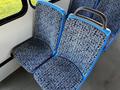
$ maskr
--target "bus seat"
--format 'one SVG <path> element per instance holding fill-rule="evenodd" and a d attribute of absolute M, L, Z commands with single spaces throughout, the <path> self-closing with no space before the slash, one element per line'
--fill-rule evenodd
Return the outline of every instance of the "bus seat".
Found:
<path fill-rule="evenodd" d="M 118 36 L 120 31 L 120 0 L 71 0 L 71 2 L 68 12 L 69 10 L 68 14 L 71 13 L 72 13 L 78 8 L 82 6 L 84 6 L 96 9 L 100 11 L 106 15 L 108 19 L 108 28 L 112 29 L 111 30 L 111 34 L 112 33 L 109 39 L 107 44 L 106 45 L 104 49 L 104 51 L 107 51 L 108 49 L 112 44 Z M 84 13 L 82 14 L 92 18 L 96 20 L 97 20 L 101 21 L 100 20 L 98 17 L 94 16 L 89 13 Z"/>
<path fill-rule="evenodd" d="M 61 57 L 57 56 L 59 57 L 54 57 L 52 58 L 47 62 L 38 68 L 34 74 L 34 77 L 35 79 L 38 83 L 42 89 L 43 90 L 76 90 L 77 87 L 76 86 L 80 84 L 80 83 L 83 79 L 83 77 L 80 71 L 77 66 L 68 59 L 64 58 L 65 57 Z"/>
<path fill-rule="evenodd" d="M 118 35 L 120 31 L 120 0 L 100 0 L 100 2 L 96 9 L 100 11 L 106 15 L 108 20 L 108 28 L 111 29 L 111 33 L 112 33 L 108 43 L 106 46 L 105 50 L 107 50 L 111 45 L 114 40 Z M 96 16 L 93 17 L 93 18 L 100 21 L 100 19 Z"/>
<path fill-rule="evenodd" d="M 69 6 L 68 13 L 68 14 L 73 13 L 75 12 L 77 8 L 85 6 L 85 7 L 94 8 L 94 10 L 99 2 L 99 0 L 70 0 L 71 2 Z M 83 12 L 83 14 L 89 17 L 90 17 L 90 13 L 86 12 Z"/>
<path fill-rule="evenodd" d="M 36 67 L 40 65 L 46 61 L 47 61 L 47 59 L 53 56 L 56 52 L 56 48 L 58 44 L 58 40 L 57 39 L 60 35 L 60 34 L 63 30 L 64 21 L 66 14 L 64 10 L 48 2 L 42 1 L 39 0 L 36 7 L 35 18 L 34 26 L 33 37 L 30 39 L 21 44 L 14 48 L 12 52 L 14 56 L 19 62 L 28 72 L 33 73 Z"/>
<path fill-rule="evenodd" d="M 42 65 L 37 69 L 36 70 L 34 74 L 34 77 L 37 82 L 43 90 L 80 90 L 79 88 L 84 81 L 85 81 L 87 77 L 90 73 L 95 65 L 95 64 L 99 58 L 103 50 L 109 37 L 111 32 L 110 30 L 100 26 L 94 22 L 91 21 L 91 18 L 90 20 L 82 17 L 77 16 L 74 14 L 70 14 L 67 19 L 65 25 L 64 32 L 63 30 L 62 36 L 60 41 L 60 45 L 58 49 L 58 53 L 52 58 Z"/>

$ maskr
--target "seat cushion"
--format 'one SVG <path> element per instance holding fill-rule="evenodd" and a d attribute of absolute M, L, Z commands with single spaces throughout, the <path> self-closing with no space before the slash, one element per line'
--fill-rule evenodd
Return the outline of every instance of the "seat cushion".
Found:
<path fill-rule="evenodd" d="M 49 46 L 44 42 L 36 38 L 32 38 L 27 41 L 18 46 L 13 49 L 13 54 L 14 56 L 19 62 L 27 71 L 32 73 L 36 67 L 43 63 L 45 61 L 50 57 L 52 51 L 51 50 Z"/>
<path fill-rule="evenodd" d="M 74 64 L 67 59 L 66 59 L 62 57 L 55 57 L 53 58 L 52 58 L 47 62 L 37 69 L 34 74 L 34 77 L 37 82 L 42 88 L 44 90 L 76 90 L 76 87 L 80 85 L 80 81 L 81 82 L 83 78 L 80 71 L 79 70 Z"/>

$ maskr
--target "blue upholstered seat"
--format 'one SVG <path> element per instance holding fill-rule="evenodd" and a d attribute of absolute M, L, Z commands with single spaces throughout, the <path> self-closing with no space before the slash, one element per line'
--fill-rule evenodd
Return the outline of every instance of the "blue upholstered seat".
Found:
<path fill-rule="evenodd" d="M 34 29 L 33 33 L 33 37 L 20 45 L 14 48 L 13 53 L 14 56 L 21 64 L 27 71 L 33 73 L 35 68 L 40 65 L 44 62 L 48 60 L 47 59 L 55 54 L 57 45 L 58 45 L 58 38 L 63 29 L 64 25 L 65 13 L 62 9 L 50 3 L 42 1 L 38 1 L 36 8 L 35 16 Z"/>
<path fill-rule="evenodd" d="M 75 12 L 77 8 L 85 6 L 85 7 L 94 8 L 95 9 L 99 2 L 99 0 L 69 0 L 71 1 L 68 12 L 70 12 L 67 14 L 74 13 Z M 90 17 L 91 15 L 91 14 L 87 12 L 83 12 L 82 14 L 87 16 Z"/>
<path fill-rule="evenodd" d="M 60 46 L 58 50 L 58 55 L 66 58 L 70 60 L 79 68 L 85 78 L 91 70 L 94 65 L 98 59 L 103 50 L 104 46 L 105 48 L 106 42 L 107 42 L 111 32 L 109 29 L 104 29 L 95 23 L 86 19 L 79 17 L 73 14 L 70 14 L 67 20 L 65 25 L 65 29 L 62 36 Z"/>
<path fill-rule="evenodd" d="M 37 69 L 34 74 L 34 77 L 37 82 L 42 88 L 44 90 L 79 90 L 79 88 L 81 85 L 85 80 L 93 68 L 101 53 L 110 35 L 110 31 L 106 29 L 104 31 L 102 27 L 101 27 L 92 22 L 74 15 L 72 13 L 68 18 L 65 25 L 64 32 L 63 32 L 59 48 L 58 47 L 58 52 L 56 56 L 50 59 L 44 64 Z"/>
<path fill-rule="evenodd" d="M 63 33 L 62 34 L 63 24 L 63 19 L 66 15 L 60 10 L 59 12 L 58 7 L 56 10 L 56 6 L 49 4 L 51 3 L 46 3 L 42 1 L 39 1 L 38 5 L 37 3 L 35 24 L 34 26 L 35 30 L 32 38 L 26 42 L 23 43 L 13 50 L 14 55 L 21 64 L 27 71 L 32 72 L 33 72 L 34 76 L 34 77 L 37 82 L 42 88 L 44 90 L 77 90 L 86 79 L 92 70 L 104 49 L 106 45 L 106 44 L 109 39 L 111 32 L 110 30 L 102 27 L 94 21 L 91 19 L 75 16 L 77 15 L 71 14 L 70 14 L 66 21 L 65 26 Z M 91 7 L 95 5 L 93 2 L 87 3 L 86 2 L 87 6 L 89 3 L 90 7 Z M 96 17 L 92 17 L 95 18 L 97 21 Z M 83 0 L 86 1 L 88 0 Z M 60 40 L 60 45 L 59 43 Z"/>
<path fill-rule="evenodd" d="M 40 86 L 41 86 L 43 90 L 76 90 L 77 86 L 79 86 L 80 83 L 83 79 L 83 77 L 80 71 L 74 63 L 73 63 L 69 60 L 65 58 L 59 57 L 55 57 L 51 59 L 47 62 L 38 68 L 34 74 L 35 79 Z"/>
<path fill-rule="evenodd" d="M 108 28 L 111 29 L 111 33 L 112 33 L 108 43 L 107 44 L 106 49 L 107 49 L 118 35 L 120 31 L 120 0 L 100 0 L 100 2 L 96 9 L 100 11 L 105 14 L 108 20 Z M 94 16 L 93 18 L 99 21 L 101 20 L 97 17 L 95 16 Z"/>
<path fill-rule="evenodd" d="M 69 11 L 70 13 L 74 13 L 75 12 L 77 8 L 85 6 L 91 8 L 93 8 L 94 4 L 95 4 L 96 0 L 70 0 L 72 1 L 70 6 Z"/>
<path fill-rule="evenodd" d="M 116 38 L 118 35 L 120 31 L 120 0 L 71 0 L 71 4 L 69 9 L 69 13 L 68 14 L 72 12 L 73 14 L 74 12 L 77 8 L 85 6 L 88 7 L 96 9 L 100 11 L 106 15 L 108 20 L 108 28 L 111 29 L 112 32 L 110 33 L 112 33 L 104 50 L 105 51 L 110 47 L 112 43 Z M 97 17 L 95 16 L 91 17 L 96 20 L 100 21 L 101 20 Z M 89 13 L 85 14 L 87 13 L 83 13 L 83 15 L 87 15 L 88 17 L 92 15 Z"/>
<path fill-rule="evenodd" d="M 23 43 L 18 46 L 16 47 L 18 48 L 13 49 L 13 54 L 15 57 L 24 68 L 29 72 L 33 72 L 35 68 L 39 66 L 40 64 L 44 63 L 44 61 L 48 59 L 51 55 L 51 49 L 49 45 L 43 41 L 40 40 L 36 38 L 32 38 L 27 41 Z"/>

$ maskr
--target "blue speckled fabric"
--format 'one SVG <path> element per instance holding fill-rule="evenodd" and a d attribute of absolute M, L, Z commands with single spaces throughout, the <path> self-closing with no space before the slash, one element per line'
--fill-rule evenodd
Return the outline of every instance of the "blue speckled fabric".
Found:
<path fill-rule="evenodd" d="M 78 68 L 71 62 L 69 62 L 71 61 L 67 59 L 62 57 L 55 57 L 51 59 L 46 63 L 44 64 L 36 70 L 35 74 L 34 72 L 34 77 L 37 82 L 41 87 L 44 90 L 77 90 L 75 89 L 79 86 L 80 82 L 83 78 Z"/>
<path fill-rule="evenodd" d="M 34 69 L 37 67 L 50 57 L 51 51 L 50 46 L 45 43 L 45 42 L 40 40 L 36 38 L 32 38 L 27 41 L 18 46 L 16 47 L 18 48 L 13 49 L 13 54 L 17 60 L 28 72 L 32 72 L 33 74 Z"/>
<path fill-rule="evenodd" d="M 50 44 L 50 46 L 53 51 L 55 50 L 58 38 L 61 28 L 63 28 L 63 26 L 61 26 L 61 22 L 64 17 L 65 19 L 65 17 L 64 13 L 60 13 L 57 9 L 51 7 L 45 3 L 40 3 L 38 2 L 37 4 L 35 18 L 34 29 L 35 27 L 34 37 L 38 38 L 45 41 L 49 46 Z"/>
<path fill-rule="evenodd" d="M 110 37 L 110 39 L 109 39 L 107 44 L 106 45 L 105 49 L 106 51 L 108 47 L 109 48 L 112 43 L 120 31 L 120 0 L 73 0 L 71 4 L 71 7 L 69 8 L 69 12 L 73 12 L 72 13 L 79 7 L 84 6 L 97 9 L 98 10 L 102 12 L 107 16 L 108 22 L 108 28 L 112 31 L 112 35 Z M 93 19 L 100 21 L 101 21 L 99 17 L 94 16 Z M 98 5 L 95 6 L 97 7 L 93 7 L 95 3 L 95 1 L 98 1 Z M 87 13 L 88 14 L 84 13 L 82 14 L 85 15 L 89 17 L 91 14 Z"/>
<path fill-rule="evenodd" d="M 47 59 L 53 55 L 55 51 L 57 43 L 58 43 L 57 40 L 62 30 L 64 23 L 63 23 L 65 16 L 65 12 L 60 8 L 50 3 L 42 1 L 38 1 L 36 8 L 35 17 L 35 24 L 34 26 L 33 37 L 27 41 L 23 43 L 15 48 L 14 47 L 13 54 L 14 56 L 20 63 L 28 72 L 33 73 L 36 68 L 44 62 L 48 60 Z"/>
<path fill-rule="evenodd" d="M 100 2 L 96 9 L 100 11 L 105 14 L 108 20 L 108 28 L 113 32 L 111 33 L 115 34 L 119 31 L 117 30 L 120 30 L 120 0 L 100 0 Z M 97 20 L 100 18 L 96 17 L 94 18 Z"/>
<path fill-rule="evenodd" d="M 78 90 L 78 89 L 81 85 L 87 76 L 89 72 L 90 72 L 99 56 L 102 51 L 104 45 L 109 35 L 106 34 L 106 33 L 94 26 L 85 21 L 85 22 L 83 21 L 78 17 L 72 14 L 70 14 L 66 22 L 64 31 L 62 35 L 60 46 L 58 49 L 58 52 L 56 56 L 50 59 L 44 64 L 37 69 L 34 74 L 34 77 L 37 82 L 42 88 L 44 90 Z M 106 30 L 105 31 L 110 34 L 110 31 Z"/>
<path fill-rule="evenodd" d="M 95 63 L 98 56 L 101 52 L 101 50 L 103 47 L 105 43 L 106 38 L 107 40 L 107 35 L 103 32 L 94 26 L 93 26 L 90 24 L 81 20 L 76 16 L 74 15 L 70 15 L 66 22 L 65 27 L 65 29 L 62 36 L 60 47 L 58 50 L 58 55 L 59 55 L 68 59 L 72 61 L 80 70 L 84 76 L 86 76 L 90 70 L 91 68 L 94 64 Z M 73 18 L 74 17 L 76 18 Z"/>
<path fill-rule="evenodd" d="M 111 44 L 111 42 L 115 39 L 117 35 L 120 31 L 120 0 L 100 0 L 100 2 L 96 9 L 100 11 L 105 14 L 108 20 L 108 27 L 112 32 L 112 34 L 107 44 L 105 49 L 109 48 Z M 101 21 L 100 18 L 99 18 L 95 16 L 93 18 L 99 21 Z"/>
<path fill-rule="evenodd" d="M 77 8 L 85 6 L 91 8 L 93 8 L 97 0 L 73 0 L 69 9 L 69 13 L 74 13 L 75 12 Z M 86 12 L 82 12 L 82 14 L 88 16 L 88 18 L 91 14 Z"/>

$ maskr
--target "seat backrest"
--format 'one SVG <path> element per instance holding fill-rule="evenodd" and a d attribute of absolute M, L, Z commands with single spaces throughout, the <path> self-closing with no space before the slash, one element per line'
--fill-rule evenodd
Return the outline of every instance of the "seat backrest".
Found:
<path fill-rule="evenodd" d="M 77 8 L 85 6 L 85 7 L 94 8 L 96 7 L 99 1 L 100 0 L 71 0 L 71 1 L 68 12 L 70 13 L 74 13 Z M 87 15 L 88 17 L 88 14 Z"/>
<path fill-rule="evenodd" d="M 73 62 L 81 71 L 83 75 L 83 76 L 87 77 L 88 76 L 88 72 L 91 72 L 92 69 L 99 57 L 102 52 L 103 49 L 110 35 L 110 30 L 105 29 L 104 31 L 102 27 L 101 27 L 95 23 L 84 18 L 79 17 L 73 14 L 70 14 L 65 24 L 65 28 L 63 33 L 62 36 L 61 40 L 60 47 L 58 50 L 58 55 L 62 57 L 66 58 Z"/>
<path fill-rule="evenodd" d="M 100 0 L 100 2 L 96 9 L 100 11 L 106 15 L 108 20 L 108 28 L 110 28 L 113 34 L 116 34 L 120 29 L 120 0 Z M 100 20 L 98 17 L 94 16 L 94 19 L 99 20 Z"/>
<path fill-rule="evenodd" d="M 38 38 L 43 41 L 44 41 L 50 46 L 53 51 L 56 49 L 56 45 L 58 44 L 58 38 L 60 34 L 63 29 L 64 24 L 64 20 L 66 16 L 66 14 L 64 10 L 59 7 L 48 2 L 42 1 L 39 0 L 37 3 L 35 14 L 34 32 L 33 36 L 36 38 Z"/>
<path fill-rule="evenodd" d="M 100 2 L 96 9 L 100 11 L 105 14 L 108 20 L 108 28 L 112 29 L 111 30 L 111 34 L 112 33 L 109 39 L 107 44 L 106 45 L 105 49 L 103 50 L 105 51 L 111 46 L 113 41 L 114 41 L 114 38 L 115 40 L 118 35 L 120 31 L 120 0 L 100 0 Z M 93 18 L 94 19 L 101 22 L 101 19 L 98 17 L 94 15 Z"/>
<path fill-rule="evenodd" d="M 90 7 L 96 9 L 100 11 L 106 15 L 108 20 L 108 28 L 112 29 L 111 30 L 111 34 L 112 33 L 108 41 L 108 43 L 107 43 L 105 48 L 104 49 L 105 52 L 111 45 L 114 40 L 117 36 L 120 31 L 120 0 L 71 0 L 70 8 L 69 9 L 69 13 L 73 13 L 77 8 L 83 6 Z M 100 18 L 96 17 L 96 16 L 95 14 L 92 18 L 96 20 L 101 22 Z M 86 14 L 82 13 L 85 15 L 89 17 L 93 16 L 92 15 L 88 13 L 87 14 L 85 13 Z"/>

